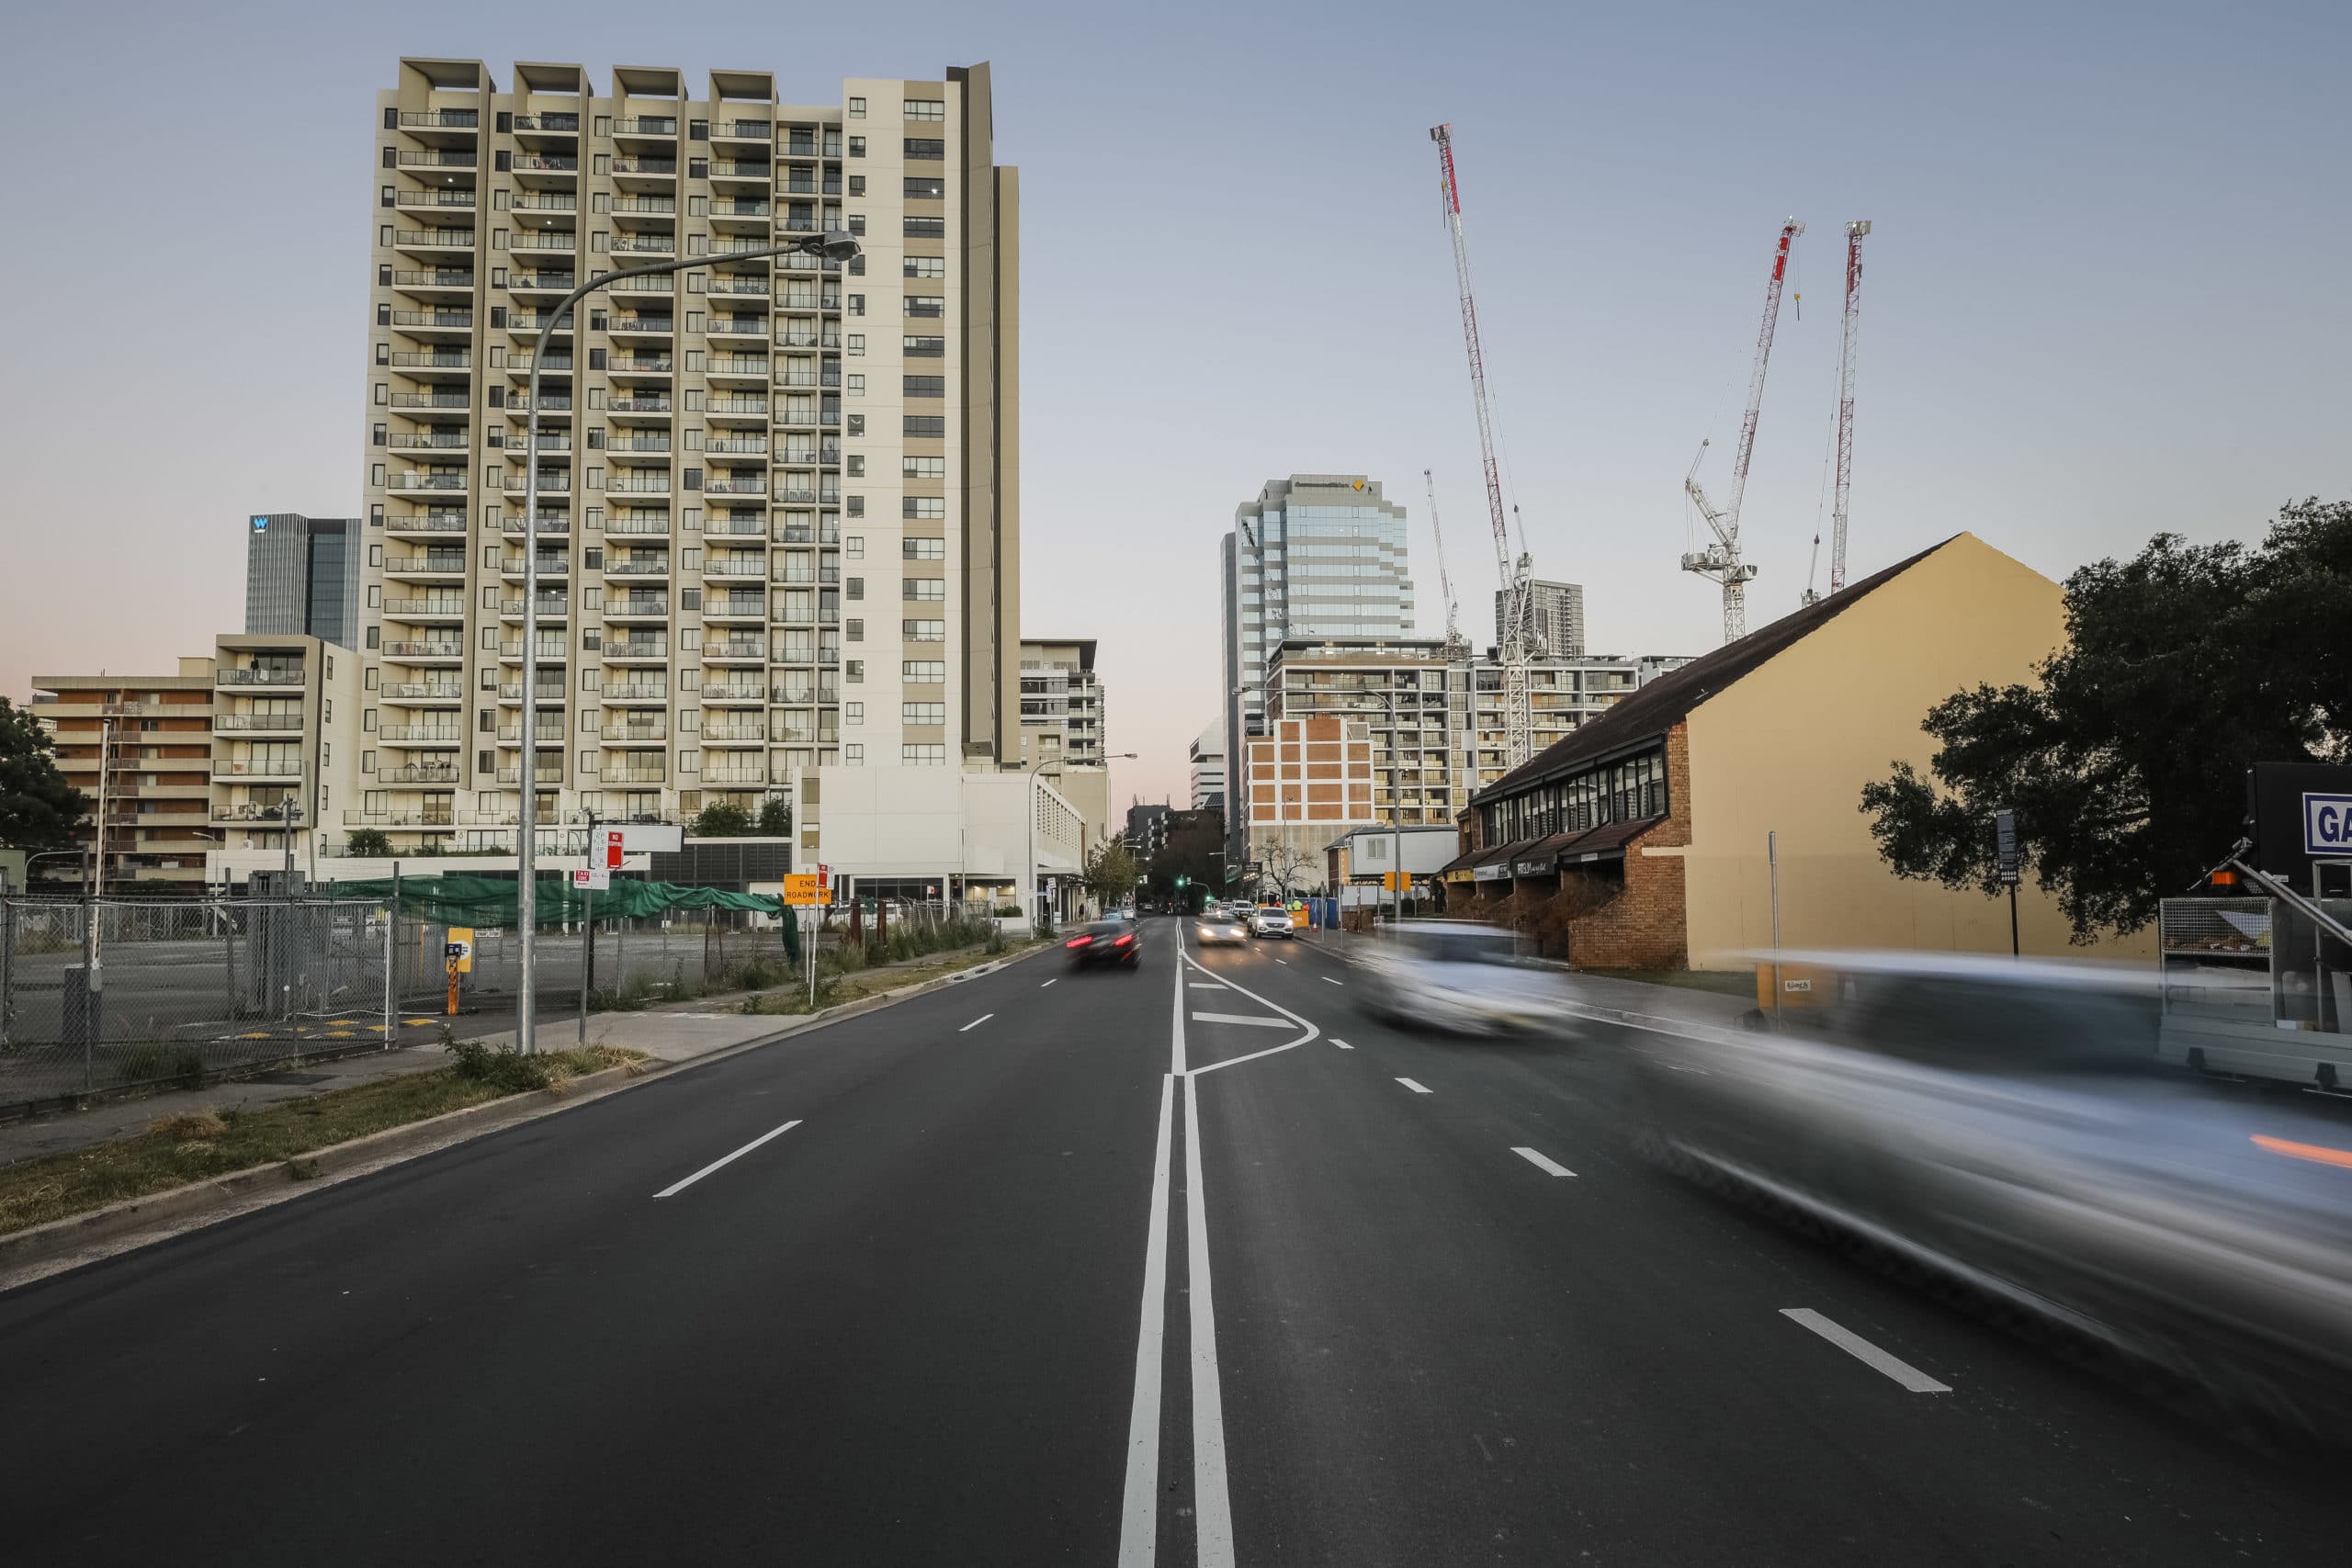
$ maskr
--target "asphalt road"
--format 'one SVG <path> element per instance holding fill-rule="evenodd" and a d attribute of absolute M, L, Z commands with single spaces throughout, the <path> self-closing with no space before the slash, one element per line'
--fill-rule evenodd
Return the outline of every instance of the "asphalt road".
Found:
<path fill-rule="evenodd" d="M 1141 972 L 1068 974 L 1049 956 L 0 1297 L 0 1471 L 12 1561 L 434 1563 L 2169 1563 L 2344 1562 L 2335 1463 L 2235 1442 L 1642 1164 L 1628 1146 L 1613 1073 L 1624 1039 L 1501 1045 L 1416 1039 L 1359 1014 L 1344 965 L 1302 943 L 1217 951 L 1180 966 L 1170 921 L 1152 921 Z"/>

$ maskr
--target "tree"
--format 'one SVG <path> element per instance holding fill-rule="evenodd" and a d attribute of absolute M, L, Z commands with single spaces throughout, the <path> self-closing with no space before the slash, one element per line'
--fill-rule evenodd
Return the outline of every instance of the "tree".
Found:
<path fill-rule="evenodd" d="M 757 818 L 757 830 L 760 835 L 771 837 L 789 837 L 792 829 L 792 809 L 789 802 L 781 796 L 770 796 L 762 803 Z"/>
<path fill-rule="evenodd" d="M 389 856 L 390 850 L 388 837 L 382 830 L 370 828 L 361 828 L 351 830 L 346 839 L 346 851 L 350 856 L 379 858 Z"/>
<path fill-rule="evenodd" d="M 1123 904 L 1140 878 L 1140 871 L 1134 859 L 1122 843 L 1116 840 L 1105 840 L 1098 845 L 1089 857 L 1083 879 L 1087 890 L 1094 897 L 1099 908 L 1109 909 Z"/>
<path fill-rule="evenodd" d="M 1269 846 L 1263 860 L 1265 879 L 1272 884 L 1282 899 L 1288 901 L 1295 890 L 1306 883 L 1308 874 L 1317 863 L 1315 857 L 1286 843 L 1277 842 Z"/>
<path fill-rule="evenodd" d="M 87 808 L 86 797 L 66 781 L 56 766 L 50 738 L 34 715 L 0 695 L 0 844 L 29 851 L 73 845 L 74 829 Z"/>
<path fill-rule="evenodd" d="M 1176 893 L 1176 878 L 1181 874 L 1188 879 L 1188 886 L 1207 888 L 1209 897 L 1223 897 L 1225 892 L 1222 824 L 1214 812 L 1179 813 L 1161 849 L 1152 857 L 1148 870 L 1156 895 L 1172 898 Z"/>
<path fill-rule="evenodd" d="M 2160 534 L 2132 561 L 2103 560 L 2077 570 L 2066 581 L 2067 644 L 2037 667 L 2038 683 L 1962 690 L 1929 710 L 1921 726 L 1939 744 L 1927 778 L 1904 762 L 1861 793 L 1882 855 L 1900 875 L 1996 893 L 1999 884 L 1989 822 L 1996 807 L 2014 811 L 2022 862 L 2057 897 L 2077 942 L 2145 927 L 2162 898 L 2188 887 L 2239 836 L 2245 767 L 2258 761 L 2352 761 L 2352 504 L 2312 500 L 2285 507 L 2262 544 L 2195 545 Z"/>
<path fill-rule="evenodd" d="M 694 821 L 694 832 L 697 838 L 714 838 L 749 836 L 753 832 L 752 818 L 744 807 L 730 802 L 714 801 L 702 808 Z"/>

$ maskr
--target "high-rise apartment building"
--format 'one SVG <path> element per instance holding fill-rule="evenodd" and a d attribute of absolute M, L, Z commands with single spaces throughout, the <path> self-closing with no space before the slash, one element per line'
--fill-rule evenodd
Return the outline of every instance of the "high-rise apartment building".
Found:
<path fill-rule="evenodd" d="M 1413 587 L 1408 567 L 1406 509 L 1384 500 L 1379 481 L 1359 475 L 1299 475 L 1266 482 L 1256 499 L 1241 504 L 1220 550 L 1225 729 L 1233 788 L 1247 800 L 1248 737 L 1266 733 L 1265 677 L 1273 649 L 1286 638 L 1309 637 L 1395 637 L 1409 635 L 1413 625 Z M 1228 826 L 1238 853 L 1238 827 Z"/>
<path fill-rule="evenodd" d="M 819 765 L 1010 767 L 1019 750 L 1017 174 L 994 164 L 989 68 L 952 69 L 936 82 L 850 79 L 831 105 L 787 105 L 767 72 L 714 71 L 696 95 L 678 70 L 624 66 L 601 85 L 577 65 L 518 64 L 504 89 L 480 62 L 407 58 L 375 107 L 366 469 L 363 788 L 401 847 L 510 848 L 520 818 L 524 683 L 535 690 L 538 821 L 674 816 L 790 792 L 803 846 L 817 843 Z M 681 271 L 622 279 L 579 300 L 539 363 L 537 449 L 526 452 L 526 393 L 537 336 L 566 293 L 599 272 L 674 259 Z M 797 236 L 851 235 L 864 253 L 847 262 L 744 256 Z M 538 555 L 537 642 L 524 648 L 526 549 Z M 537 515 L 524 518 L 525 463 L 537 465 Z"/>
<path fill-rule="evenodd" d="M 1580 657 L 1585 650 L 1585 625 L 1582 586 L 1578 584 L 1538 580 L 1532 583 L 1531 627 L 1537 648 L 1556 657 Z M 1495 595 L 1495 637 L 1498 648 L 1505 641 L 1506 597 L 1501 589 Z"/>
<path fill-rule="evenodd" d="M 1091 843 L 1109 836 L 1110 800 L 1104 748 L 1104 689 L 1094 667 L 1096 639 L 1023 639 L 1020 645 L 1020 766 L 1042 773 L 1083 817 Z"/>
<path fill-rule="evenodd" d="M 1224 815 L 1227 797 L 1227 757 L 1222 720 L 1214 720 L 1190 743 L 1189 755 L 1192 807 L 1197 811 L 1210 811 Z"/>
<path fill-rule="evenodd" d="M 312 519 L 299 513 L 252 514 L 248 523 L 245 632 L 257 635 L 312 637 L 350 649 L 358 646 L 362 586 L 361 525 L 357 519 Z"/>

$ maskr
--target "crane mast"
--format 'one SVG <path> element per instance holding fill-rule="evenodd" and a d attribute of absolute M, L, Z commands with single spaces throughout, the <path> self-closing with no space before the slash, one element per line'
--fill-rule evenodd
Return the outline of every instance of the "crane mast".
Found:
<path fill-rule="evenodd" d="M 1507 766 L 1515 768 L 1532 756 L 1532 741 L 1529 636 L 1532 597 L 1532 557 L 1522 548 L 1514 561 L 1496 454 L 1483 360 L 1448 123 L 1430 130 L 1440 154 L 1443 211 L 1452 243 L 1498 576 L 1506 596 L 1501 658 L 1505 715 Z"/>
<path fill-rule="evenodd" d="M 1449 660 L 1466 657 L 1469 646 L 1458 630 L 1458 608 L 1445 561 L 1442 531 L 1434 491 L 1432 471 L 1425 468 L 1424 475 L 1429 502 L 1429 513 L 1445 609 L 1445 651 Z"/>
<path fill-rule="evenodd" d="M 1861 241 L 1871 230 L 1871 220 L 1852 220 L 1847 225 L 1848 247 L 1840 359 L 1840 379 L 1829 592 L 1833 594 L 1846 587 L 1848 528 L 1859 317 L 1859 288 L 1862 272 Z"/>
<path fill-rule="evenodd" d="M 1741 558 L 1738 526 L 1777 321 L 1792 247 L 1806 225 L 1792 217 L 1781 226 L 1776 244 L 1727 504 L 1720 511 L 1712 504 L 1693 472 L 1686 476 L 1685 489 L 1715 536 L 1715 543 L 1681 558 L 1681 569 L 1722 584 L 1724 637 L 1726 644 L 1746 635 L 1745 588 L 1758 570 Z"/>

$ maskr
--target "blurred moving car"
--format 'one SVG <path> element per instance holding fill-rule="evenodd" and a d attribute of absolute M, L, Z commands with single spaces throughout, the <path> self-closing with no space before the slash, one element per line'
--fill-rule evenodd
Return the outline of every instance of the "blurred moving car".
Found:
<path fill-rule="evenodd" d="M 1063 946 L 1073 968 L 1087 968 L 1108 964 L 1138 967 L 1142 942 L 1139 925 L 1133 921 L 1114 919 L 1102 920 L 1080 929 L 1066 940 Z"/>
<path fill-rule="evenodd" d="M 2193 1381 L 2233 1409 L 2261 1411 L 2343 1435 L 2352 1405 L 2352 1121 L 2339 1106 L 2301 1098 L 2254 1099 L 2179 1075 L 2155 1059 L 2156 977 L 2143 969 L 1957 954 L 1785 954 L 1837 974 L 1838 1000 L 1776 1032 L 1646 1035 L 1634 1057 L 1636 1088 L 1651 1120 L 1650 1138 L 1670 1163 L 1810 1216 L 1873 1250 Z"/>
<path fill-rule="evenodd" d="M 1287 940 L 1293 936 L 1293 920 L 1289 910 L 1275 907 L 1260 907 L 1252 910 L 1249 918 L 1249 932 L 1254 937 L 1262 938 L 1278 936 Z"/>
<path fill-rule="evenodd" d="M 1359 992 L 1374 1010 L 1396 1024 L 1464 1033 L 1533 1032 L 1556 1027 L 1565 1016 L 1560 1004 L 1568 998 L 1568 981 L 1556 967 L 1521 957 L 1515 934 L 1508 929 L 1460 921 L 1407 920 L 1396 922 L 1383 938 L 1363 943 L 1357 952 L 1363 973 Z"/>
<path fill-rule="evenodd" d="M 1250 925 L 1246 919 L 1228 906 L 1219 906 L 1204 912 L 1196 920 L 1194 930 L 1195 938 L 1202 946 L 1227 943 L 1245 943 L 1250 936 Z"/>

